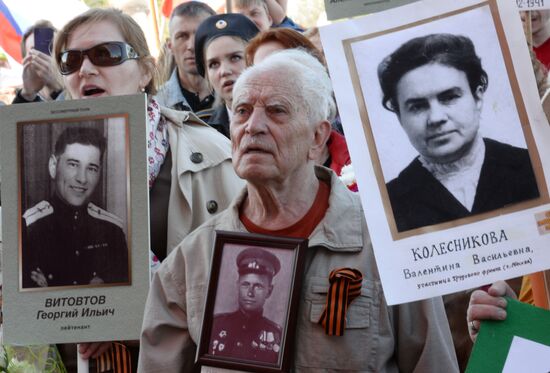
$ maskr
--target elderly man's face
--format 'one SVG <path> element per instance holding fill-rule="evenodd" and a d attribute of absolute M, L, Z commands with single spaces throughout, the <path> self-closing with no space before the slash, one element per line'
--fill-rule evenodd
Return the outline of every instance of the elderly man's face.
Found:
<path fill-rule="evenodd" d="M 241 310 L 248 312 L 262 312 L 264 304 L 271 294 L 273 288 L 268 276 L 264 274 L 250 273 L 239 276 L 238 280 L 239 294 L 239 306 Z"/>
<path fill-rule="evenodd" d="M 249 78 L 239 89 L 234 92 L 233 105 L 234 112 L 231 124 L 231 135 L 233 155 L 233 165 L 238 175 L 250 182 L 264 183 L 270 181 L 283 182 L 293 173 L 297 173 L 300 167 L 306 167 L 309 151 L 313 144 L 315 135 L 314 127 L 310 124 L 297 88 L 290 77 L 285 78 L 285 72 L 276 70 L 268 73 L 257 74 Z"/>
<path fill-rule="evenodd" d="M 476 98 L 471 92 L 466 75 L 463 71 L 442 64 L 434 63 L 419 67 L 408 72 L 400 79 L 397 85 L 397 102 L 399 110 L 399 120 L 409 139 L 418 152 L 429 160 L 440 163 L 452 162 L 462 157 L 470 148 L 478 132 L 482 102 L 482 91 L 478 89 Z"/>
<path fill-rule="evenodd" d="M 100 151 L 96 146 L 74 143 L 66 146 L 65 152 L 58 157 L 53 156 L 50 158 L 49 169 L 50 175 L 55 181 L 57 195 L 70 205 L 78 207 L 83 205 L 88 202 L 98 183 L 100 175 L 101 164 L 100 157 Z"/>

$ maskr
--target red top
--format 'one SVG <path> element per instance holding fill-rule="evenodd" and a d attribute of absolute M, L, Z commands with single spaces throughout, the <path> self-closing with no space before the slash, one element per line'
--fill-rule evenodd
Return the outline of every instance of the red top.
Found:
<path fill-rule="evenodd" d="M 323 218 L 329 206 L 328 202 L 330 193 L 330 187 L 327 183 L 320 181 L 318 192 L 312 205 L 305 215 L 300 220 L 288 227 L 276 230 L 271 230 L 265 229 L 255 224 L 245 216 L 241 209 L 239 214 L 239 218 L 247 230 L 252 233 L 266 234 L 270 235 L 300 238 L 308 238 Z"/>
<path fill-rule="evenodd" d="M 331 160 L 330 168 L 340 177 L 341 174 L 342 167 L 351 163 L 350 157 L 345 138 L 340 134 L 334 130 L 332 130 L 327 144 Z"/>
<path fill-rule="evenodd" d="M 543 43 L 543 44 L 538 47 L 534 47 L 533 49 L 535 53 L 538 60 L 548 69 L 550 69 L 550 38 Z"/>

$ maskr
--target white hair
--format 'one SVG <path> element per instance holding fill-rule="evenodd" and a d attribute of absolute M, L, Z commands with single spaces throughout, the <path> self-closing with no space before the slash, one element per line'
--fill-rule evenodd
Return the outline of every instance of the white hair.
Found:
<path fill-rule="evenodd" d="M 296 96 L 303 101 L 295 104 L 301 105 L 306 109 L 308 119 L 312 122 L 317 122 L 325 120 L 332 121 L 336 114 L 336 106 L 333 97 L 332 85 L 326 69 L 318 60 L 306 51 L 302 49 L 288 49 L 273 53 L 267 57 L 261 62 L 246 69 L 242 73 L 235 84 L 233 91 L 233 98 L 237 97 L 240 91 L 247 81 L 256 76 L 260 76 L 271 71 L 284 71 L 285 75 L 280 78 L 286 78 L 296 89 Z"/>

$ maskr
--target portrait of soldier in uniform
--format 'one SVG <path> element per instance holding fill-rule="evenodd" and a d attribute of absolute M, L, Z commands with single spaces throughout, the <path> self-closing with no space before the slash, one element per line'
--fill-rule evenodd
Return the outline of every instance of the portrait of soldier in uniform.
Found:
<path fill-rule="evenodd" d="M 378 67 L 378 77 L 382 92 L 382 103 L 384 108 L 394 113 L 412 145 L 418 154 L 406 168 L 386 184 L 390 202 L 398 232 L 450 221 L 490 211 L 539 197 L 539 192 L 528 149 L 510 145 L 481 135 L 483 99 L 490 80 L 470 38 L 460 35 L 437 33 L 410 39 L 381 61 Z"/>
<path fill-rule="evenodd" d="M 210 355 L 223 356 L 265 363 L 277 363 L 281 346 L 282 327 L 264 316 L 264 306 L 266 301 L 272 294 L 274 286 L 273 279 L 281 269 L 281 265 L 279 259 L 267 250 L 257 247 L 249 247 L 242 250 L 236 257 L 236 264 L 238 272 L 237 288 L 238 296 L 238 307 L 234 312 L 214 314 L 209 350 Z"/>
<path fill-rule="evenodd" d="M 48 173 L 53 181 L 54 189 L 49 198 L 41 201 L 26 210 L 22 217 L 22 287 L 27 288 L 128 283 L 129 277 L 128 247 L 122 221 L 116 216 L 93 203 L 89 201 L 100 181 L 107 143 L 103 134 L 96 128 L 71 125 L 64 129 L 55 142 L 54 150 L 48 160 Z"/>

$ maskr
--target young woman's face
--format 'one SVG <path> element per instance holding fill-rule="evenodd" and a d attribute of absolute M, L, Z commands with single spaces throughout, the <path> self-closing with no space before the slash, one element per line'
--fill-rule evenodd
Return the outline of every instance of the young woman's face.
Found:
<path fill-rule="evenodd" d="M 235 38 L 230 36 L 220 36 L 209 43 L 205 51 L 205 61 L 207 76 L 208 80 L 217 94 L 230 106 L 232 101 L 232 92 L 234 83 L 246 67 L 244 55 L 245 43 L 242 39 Z"/>
<path fill-rule="evenodd" d="M 151 74 L 141 67 L 138 59 L 128 59 L 118 65 L 110 66 L 95 66 L 86 54 L 79 69 L 67 75 L 63 75 L 64 82 L 71 96 L 76 99 L 133 94 L 138 93 L 144 89 L 151 79 Z M 85 50 L 106 42 L 125 42 L 124 38 L 116 25 L 109 21 L 105 20 L 100 22 L 86 23 L 75 28 L 68 40 L 64 50 Z"/>

